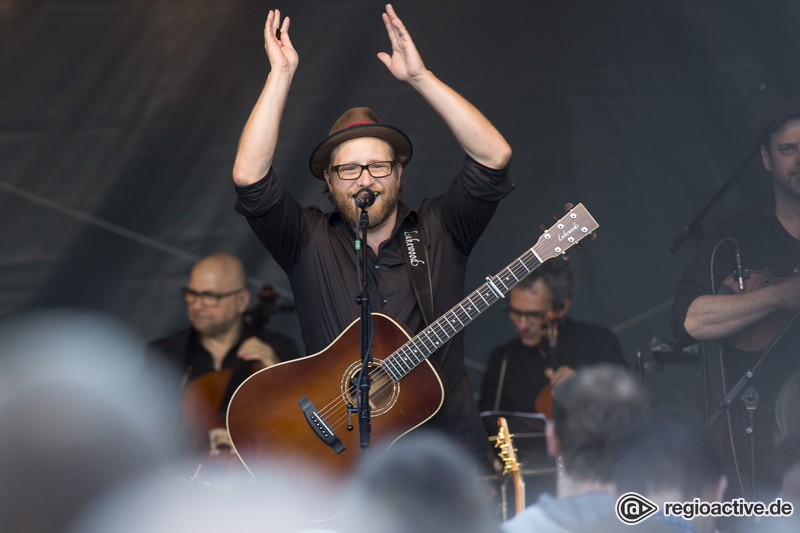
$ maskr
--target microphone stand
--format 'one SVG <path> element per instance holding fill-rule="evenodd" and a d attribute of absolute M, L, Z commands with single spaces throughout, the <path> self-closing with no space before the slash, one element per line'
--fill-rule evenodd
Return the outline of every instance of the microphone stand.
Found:
<path fill-rule="evenodd" d="M 750 383 L 757 373 L 770 349 L 766 349 L 755 365 L 744 373 L 737 383 L 718 405 L 715 411 L 706 423 L 706 428 L 711 428 L 722 415 L 728 409 L 736 397 L 740 398 L 744 404 L 748 415 L 747 420 L 747 426 L 744 430 L 748 440 L 748 455 L 750 466 L 751 496 L 755 502 L 757 486 L 755 464 L 755 411 L 758 404 L 759 394 Z"/>
<path fill-rule="evenodd" d="M 736 167 L 728 178 L 710 200 L 695 213 L 691 221 L 685 226 L 669 248 L 670 252 L 675 253 L 690 236 L 695 242 L 695 250 L 705 234 L 702 223 L 713 206 L 719 201 L 730 186 L 737 180 L 744 169 L 760 150 L 761 145 L 757 144 L 738 167 Z M 709 381 L 709 366 L 706 347 L 704 342 L 701 351 L 701 368 L 703 379 L 701 384 L 703 408 L 703 415 L 707 417 L 710 403 L 709 392 L 710 388 Z M 719 409 L 714 417 L 714 421 L 719 417 Z M 709 421 L 708 426 L 712 425 L 713 421 Z"/>
<path fill-rule="evenodd" d="M 751 469 L 751 494 L 755 502 L 757 487 L 755 461 L 755 413 L 759 399 L 759 393 L 750 383 L 757 374 L 768 356 L 784 335 L 800 317 L 799 311 L 793 317 L 769 343 L 764 349 L 756 364 L 744 373 L 737 383 L 718 405 L 716 410 L 706 423 L 706 428 L 711 428 L 721 416 L 730 406 L 734 399 L 738 396 L 745 405 L 748 417 L 747 426 L 744 430 L 749 442 L 749 461 Z"/>
<path fill-rule="evenodd" d="M 357 410 L 358 414 L 360 437 L 360 443 L 364 458 L 368 458 L 369 454 L 371 430 L 371 412 L 369 399 L 371 383 L 369 372 L 371 361 L 372 321 L 370 311 L 367 278 L 367 229 L 369 222 L 368 213 L 365 206 L 360 208 L 359 227 L 361 231 L 361 235 L 356 241 L 357 260 L 361 262 L 361 292 L 357 299 L 361 306 L 361 319 L 360 323 L 361 341 L 361 369 L 357 383 L 357 393 L 359 397 Z"/>
<path fill-rule="evenodd" d="M 695 241 L 696 248 L 704 234 L 702 223 L 710 210 L 721 198 L 727 190 L 738 178 L 740 174 L 751 160 L 760 150 L 760 143 L 750 153 L 746 158 L 731 174 L 722 186 L 709 201 L 701 208 L 697 211 L 691 221 L 685 226 L 669 248 L 670 252 L 674 253 L 679 249 L 688 237 L 692 237 Z"/>

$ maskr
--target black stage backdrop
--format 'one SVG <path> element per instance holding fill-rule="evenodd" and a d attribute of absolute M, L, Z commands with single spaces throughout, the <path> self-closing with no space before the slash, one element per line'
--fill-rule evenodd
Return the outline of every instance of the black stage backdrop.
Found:
<path fill-rule="evenodd" d="M 98 310 L 126 322 L 144 341 L 187 324 L 179 292 L 195 259 L 220 250 L 244 258 L 255 289 L 269 281 L 290 301 L 287 280 L 233 209 L 232 164 L 240 132 L 269 70 L 261 36 L 268 8 L 277 7 L 292 18 L 291 35 L 301 61 L 287 106 L 275 165 L 300 203 L 324 205 L 319 182 L 307 172 L 307 157 L 342 111 L 357 104 L 373 107 L 384 121 L 404 129 L 415 144 L 415 155 L 407 171 L 406 200 L 412 205 L 443 190 L 462 161 L 461 151 L 439 119 L 411 88 L 393 78 L 374 55 L 389 48 L 378 1 L 287 0 L 282 6 L 256 0 L 0 0 L 0 320 L 39 309 L 65 306 Z M 576 277 L 573 317 L 607 325 L 619 335 L 631 365 L 653 336 L 671 338 L 667 318 L 675 284 L 694 249 L 691 239 L 673 254 L 670 245 L 698 208 L 705 204 L 755 148 L 754 126 L 761 112 L 779 99 L 798 90 L 800 3 L 793 0 L 581 0 L 551 1 L 407 0 L 395 4 L 429 68 L 485 112 L 515 149 L 511 172 L 517 188 L 504 202 L 470 260 L 468 292 L 532 245 L 566 202 L 583 202 L 600 223 L 599 238 L 569 261 Z M 498 305 L 468 328 L 466 357 L 475 390 L 490 348 L 514 334 Z M 691 365 L 670 365 L 649 375 L 663 403 L 695 410 L 695 373 Z M 769 191 L 768 176 L 754 160 L 710 214 L 707 223 Z M 300 337 L 292 314 L 274 317 L 272 325 Z"/>

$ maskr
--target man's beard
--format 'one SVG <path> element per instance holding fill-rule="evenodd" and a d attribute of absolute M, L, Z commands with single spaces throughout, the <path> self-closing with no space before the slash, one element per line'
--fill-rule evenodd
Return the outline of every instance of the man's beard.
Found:
<path fill-rule="evenodd" d="M 796 168 L 786 171 L 783 175 L 774 178 L 775 182 L 775 186 L 783 190 L 783 196 L 796 202 L 800 200 L 800 169 Z"/>
<path fill-rule="evenodd" d="M 369 219 L 369 224 L 368 228 L 373 228 L 381 225 L 386 222 L 388 218 L 394 214 L 400 198 L 400 187 L 398 181 L 392 180 L 387 187 L 380 189 L 373 189 L 373 192 L 379 193 L 375 204 L 368 209 Z M 352 194 L 357 191 L 347 192 L 338 189 L 330 189 L 330 201 L 341 214 L 347 223 L 353 228 L 357 228 L 357 212 Z"/>

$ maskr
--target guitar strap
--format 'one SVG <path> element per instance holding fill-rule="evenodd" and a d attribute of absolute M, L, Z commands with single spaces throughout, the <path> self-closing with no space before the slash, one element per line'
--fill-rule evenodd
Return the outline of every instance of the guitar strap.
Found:
<path fill-rule="evenodd" d="M 413 226 L 409 224 L 407 228 L 403 226 L 398 236 L 408 272 L 412 283 L 417 301 L 420 306 L 426 325 L 430 325 L 435 319 L 433 303 L 432 284 L 426 244 L 421 230 L 418 224 Z"/>

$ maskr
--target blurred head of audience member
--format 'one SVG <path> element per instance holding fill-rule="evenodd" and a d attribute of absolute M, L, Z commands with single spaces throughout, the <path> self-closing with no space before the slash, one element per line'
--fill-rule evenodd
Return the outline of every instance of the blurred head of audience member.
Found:
<path fill-rule="evenodd" d="M 721 502 L 727 482 L 724 473 L 720 454 L 707 430 L 698 424 L 659 414 L 653 414 L 636 421 L 620 433 L 615 446 L 613 476 L 618 496 L 634 491 L 659 506 L 660 512 L 646 519 L 647 526 L 655 531 L 689 531 L 689 521 L 681 517 L 665 517 L 663 511 L 665 502 L 691 502 L 696 498 L 703 502 Z M 691 525 L 700 533 L 713 533 L 715 517 L 691 516 Z"/>
<path fill-rule="evenodd" d="M 599 531 L 596 526 L 609 523 L 615 516 L 613 496 L 613 448 L 616 437 L 631 422 L 650 411 L 651 400 L 646 390 L 626 369 L 618 365 L 601 364 L 579 368 L 574 375 L 556 386 L 553 396 L 553 420 L 545 429 L 549 455 L 559 458 L 556 489 L 557 499 L 546 493 L 541 495 L 534 505 L 528 507 L 502 526 L 506 533 Z"/>
<path fill-rule="evenodd" d="M 571 378 L 559 385 L 554 391 L 553 420 L 548 430 L 548 450 L 551 455 L 561 457 L 563 462 L 563 472 L 558 491 L 559 498 L 593 490 L 610 490 L 613 465 L 613 442 L 620 431 L 632 421 L 648 412 L 651 406 L 650 396 L 640 383 L 625 369 L 614 365 L 603 364 L 581 369 Z"/>
<path fill-rule="evenodd" d="M 60 531 L 95 498 L 122 482 L 128 481 L 163 464 L 165 452 L 161 436 L 167 414 L 160 409 L 165 399 L 153 394 L 143 395 L 138 387 L 141 368 L 141 341 L 113 319 L 84 311 L 64 310 L 39 313 L 7 322 L 0 330 L 0 345 L 4 347 L 0 365 L 0 486 L 0 521 L 3 531 L 31 533 Z"/>
<path fill-rule="evenodd" d="M 372 456 L 357 476 L 347 514 L 342 517 L 348 526 L 342 530 L 357 533 L 427 533 L 490 533 L 498 529 L 486 488 L 479 479 L 475 465 L 463 450 L 442 434 L 419 429 L 398 440 L 384 454 Z"/>

